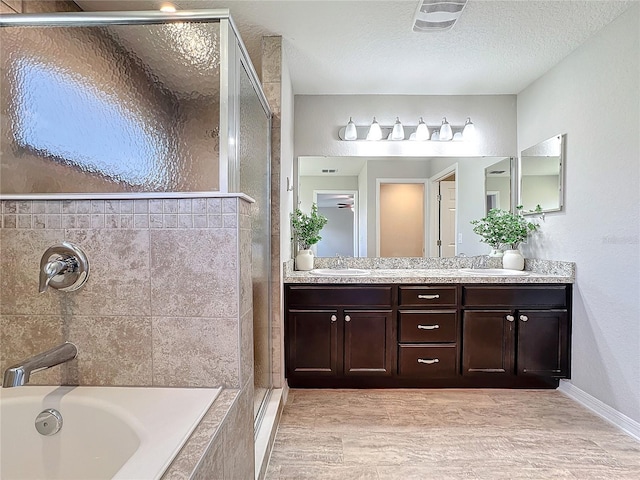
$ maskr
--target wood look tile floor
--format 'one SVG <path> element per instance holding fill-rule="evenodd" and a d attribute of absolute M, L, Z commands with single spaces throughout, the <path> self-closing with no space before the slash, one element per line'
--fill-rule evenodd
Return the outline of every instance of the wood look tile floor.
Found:
<path fill-rule="evenodd" d="M 374 479 L 432 480 L 479 479 L 519 479 L 640 480 L 640 443 L 617 429 L 559 392 L 552 390 L 330 390 L 297 390 L 291 390 L 280 422 L 265 480 Z"/>

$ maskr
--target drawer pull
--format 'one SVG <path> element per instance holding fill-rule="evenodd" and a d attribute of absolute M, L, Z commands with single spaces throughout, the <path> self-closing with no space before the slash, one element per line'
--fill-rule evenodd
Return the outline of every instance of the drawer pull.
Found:
<path fill-rule="evenodd" d="M 506 320 L 510 322 L 513 322 L 515 319 L 516 318 L 512 315 L 506 315 Z"/>
<path fill-rule="evenodd" d="M 420 294 L 416 296 L 419 298 L 417 299 L 425 299 L 430 300 L 439 299 L 441 295 L 437 294 L 427 295 Z"/>
<path fill-rule="evenodd" d="M 335 322 L 337 321 L 337 317 L 336 315 L 332 315 L 331 318 L 331 322 Z"/>
<path fill-rule="evenodd" d="M 421 330 L 433 330 L 438 329 L 441 327 L 437 324 L 433 325 L 417 325 L 417 328 Z"/>
<path fill-rule="evenodd" d="M 345 316 L 345 321 L 348 322 L 352 321 L 351 320 L 351 317 L 348 315 Z"/>
<path fill-rule="evenodd" d="M 418 363 L 425 364 L 434 364 L 439 363 L 439 359 L 438 358 L 432 359 L 426 359 L 418 358 L 417 361 Z"/>
<path fill-rule="evenodd" d="M 527 322 L 528 320 L 528 316 L 524 315 L 520 315 L 520 320 L 524 322 Z"/>

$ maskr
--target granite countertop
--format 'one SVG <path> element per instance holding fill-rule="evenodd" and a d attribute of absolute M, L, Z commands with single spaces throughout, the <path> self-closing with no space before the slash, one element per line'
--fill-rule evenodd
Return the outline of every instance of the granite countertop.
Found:
<path fill-rule="evenodd" d="M 512 275 L 498 276 L 481 274 L 483 268 L 501 268 L 498 260 L 492 259 L 480 268 L 474 268 L 472 272 L 465 271 L 477 265 L 472 256 L 471 258 L 439 259 L 369 259 L 351 258 L 341 261 L 340 268 L 355 268 L 369 270 L 368 275 L 350 275 L 321 276 L 313 273 L 293 270 L 293 260 L 285 261 L 284 283 L 291 284 L 301 283 L 316 284 L 481 284 L 571 284 L 575 282 L 575 263 L 530 259 L 526 260 L 524 275 Z M 315 268 L 338 268 L 335 258 L 316 258 Z"/>

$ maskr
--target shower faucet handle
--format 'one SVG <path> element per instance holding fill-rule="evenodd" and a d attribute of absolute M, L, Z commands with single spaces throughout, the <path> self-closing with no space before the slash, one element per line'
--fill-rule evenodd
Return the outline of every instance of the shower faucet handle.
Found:
<path fill-rule="evenodd" d="M 73 291 L 82 287 L 88 278 L 89 270 L 89 263 L 83 250 L 78 246 L 69 242 L 63 242 L 59 244 L 49 247 L 43 254 L 40 264 L 39 292 L 44 293 L 50 285 L 50 287 L 64 291 Z"/>

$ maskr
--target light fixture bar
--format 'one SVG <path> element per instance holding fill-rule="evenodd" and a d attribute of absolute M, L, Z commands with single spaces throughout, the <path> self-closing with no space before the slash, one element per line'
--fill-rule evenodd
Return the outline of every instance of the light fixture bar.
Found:
<path fill-rule="evenodd" d="M 398 124 L 392 125 L 380 125 L 375 120 L 375 130 L 377 131 L 379 125 L 380 133 L 375 133 L 372 137 L 370 125 L 356 125 L 350 117 L 348 125 L 340 127 L 338 133 L 338 138 L 343 141 L 409 141 L 420 143 L 422 142 L 435 141 L 444 143 L 448 141 L 473 141 L 475 138 L 470 135 L 462 136 L 466 125 L 470 124 L 470 119 L 467 119 L 467 124 L 455 125 L 447 123 L 451 130 L 451 137 L 446 136 L 447 140 L 439 140 L 439 133 L 443 124 L 426 125 L 421 116 L 420 121 L 417 125 L 411 125 L 401 124 L 404 131 L 403 140 L 398 137 L 394 140 L 393 137 L 394 126 L 398 132 Z M 436 133 L 435 137 L 431 134 Z"/>

